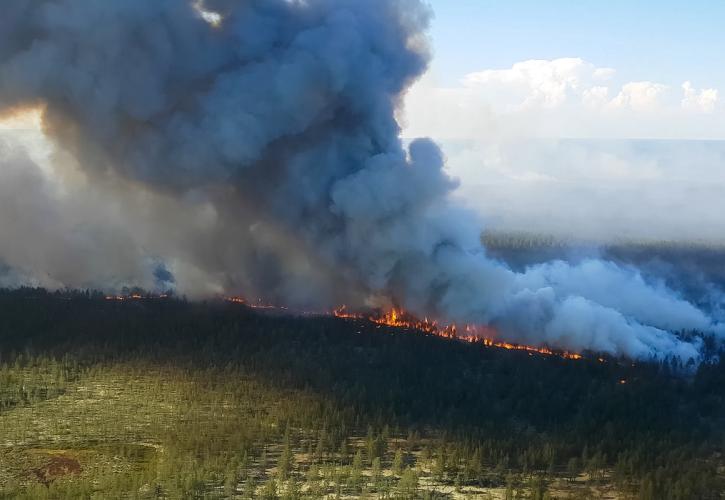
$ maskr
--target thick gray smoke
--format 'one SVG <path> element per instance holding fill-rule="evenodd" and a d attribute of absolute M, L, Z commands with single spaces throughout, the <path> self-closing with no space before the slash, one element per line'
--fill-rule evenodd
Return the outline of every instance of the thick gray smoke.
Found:
<path fill-rule="evenodd" d="M 559 261 L 517 273 L 487 256 L 480 243 L 480 221 L 449 199 L 456 184 L 445 174 L 442 153 L 432 141 L 422 138 L 403 148 L 395 115 L 403 92 L 425 69 L 428 57 L 425 34 L 429 13 L 417 0 L 216 0 L 193 4 L 186 0 L 12 0 L 0 18 L 0 111 L 42 105 L 44 130 L 61 149 L 50 161 L 56 166 L 55 186 L 27 156 L 17 152 L 3 155 L 0 177 L 0 259 L 18 276 L 51 286 L 116 286 L 127 283 L 150 287 L 160 276 L 186 294 L 239 293 L 297 307 L 330 308 L 344 302 L 356 307 L 396 303 L 415 313 L 463 323 L 492 324 L 506 339 L 570 349 L 590 349 L 639 358 L 661 357 L 699 358 L 699 342 L 681 340 L 674 332 L 689 330 L 723 333 L 722 325 L 663 285 L 646 282 L 636 270 L 592 259 L 573 266 Z"/>

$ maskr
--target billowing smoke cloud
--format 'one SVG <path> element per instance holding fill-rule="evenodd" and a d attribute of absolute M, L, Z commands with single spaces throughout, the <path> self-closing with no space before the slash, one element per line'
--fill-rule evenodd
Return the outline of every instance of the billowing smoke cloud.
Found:
<path fill-rule="evenodd" d="M 197 5 L 181 0 L 134 0 L 91 2 L 80 0 L 16 0 L 8 4 L 0 21 L 0 109 L 42 105 L 44 130 L 62 149 L 54 158 L 54 182 L 23 154 L 3 155 L 0 192 L 0 259 L 16 273 L 53 286 L 116 286 L 127 283 L 151 287 L 160 280 L 188 294 L 238 293 L 299 307 L 329 308 L 345 302 L 354 307 L 395 302 L 415 313 L 450 321 L 493 325 L 508 339 L 572 349 L 592 349 L 640 358 L 672 356 L 698 359 L 699 343 L 678 338 L 679 330 L 722 331 L 722 326 L 662 284 L 647 283 L 636 270 L 592 259 L 573 266 L 559 261 L 517 273 L 487 256 L 480 243 L 480 221 L 450 199 L 456 183 L 445 174 L 443 154 L 433 142 L 422 138 L 403 148 L 394 114 L 405 90 L 424 70 L 428 59 L 424 33 L 430 13 L 416 0 L 213 0 L 202 7 L 221 16 L 202 15 Z"/>

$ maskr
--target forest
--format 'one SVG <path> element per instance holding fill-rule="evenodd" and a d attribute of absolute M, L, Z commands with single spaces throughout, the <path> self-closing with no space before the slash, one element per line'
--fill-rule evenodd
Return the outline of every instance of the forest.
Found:
<path fill-rule="evenodd" d="M 682 366 L 673 359 L 638 363 L 588 352 L 574 359 L 441 338 L 408 328 L 389 327 L 362 319 L 263 311 L 220 299 L 197 303 L 174 297 L 145 297 L 110 300 L 93 291 L 52 292 L 29 288 L 0 291 L 0 498 L 162 498 L 311 499 L 315 498 L 488 499 L 620 498 L 625 499 L 724 499 L 725 495 L 725 366 L 713 342 L 708 343 L 708 361 L 698 366 Z"/>

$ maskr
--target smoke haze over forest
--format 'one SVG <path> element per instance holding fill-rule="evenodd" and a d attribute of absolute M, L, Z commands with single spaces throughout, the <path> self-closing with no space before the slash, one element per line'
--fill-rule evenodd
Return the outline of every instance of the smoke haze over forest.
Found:
<path fill-rule="evenodd" d="M 479 238 L 490 209 L 458 194 L 472 191 L 450 175 L 457 156 L 444 153 L 431 137 L 402 141 L 398 118 L 406 90 L 424 74 L 430 59 L 427 31 L 432 11 L 417 0 L 317 0 L 206 1 L 203 8 L 179 0 L 86 2 L 79 0 L 17 0 L 8 5 L 0 23 L 0 112 L 6 120 L 29 123 L 27 132 L 3 133 L 0 144 L 0 286 L 29 284 L 51 288 L 86 287 L 115 290 L 127 285 L 162 291 L 170 288 L 193 297 L 237 294 L 299 309 L 329 310 L 344 303 L 353 308 L 401 306 L 415 315 L 450 322 L 490 325 L 510 341 L 581 351 L 588 349 L 643 359 L 672 357 L 700 362 L 701 336 L 679 336 L 684 330 L 724 337 L 720 287 L 709 287 L 699 301 L 689 299 L 676 281 L 657 278 L 633 265 L 594 256 L 576 260 L 559 258 L 518 269 L 488 255 Z M 535 198 L 522 193 L 521 210 L 536 210 Z M 571 163 L 590 159 L 579 153 Z"/>

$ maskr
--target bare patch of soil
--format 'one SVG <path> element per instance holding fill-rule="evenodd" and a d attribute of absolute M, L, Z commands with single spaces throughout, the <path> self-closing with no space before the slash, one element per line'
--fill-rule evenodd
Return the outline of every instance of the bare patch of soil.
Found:
<path fill-rule="evenodd" d="M 37 468 L 32 471 L 38 481 L 46 486 L 48 486 L 58 478 L 63 476 L 80 474 L 82 470 L 80 463 L 76 459 L 63 455 L 51 456 L 49 460 L 44 466 Z"/>

